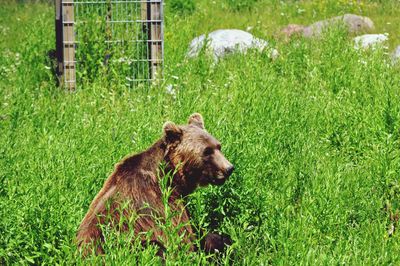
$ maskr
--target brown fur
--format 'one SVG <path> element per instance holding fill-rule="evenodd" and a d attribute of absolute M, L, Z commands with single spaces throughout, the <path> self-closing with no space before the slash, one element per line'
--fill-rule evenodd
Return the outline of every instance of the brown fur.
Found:
<path fill-rule="evenodd" d="M 178 126 L 171 122 L 167 122 L 163 129 L 164 133 L 162 138 L 145 151 L 127 158 L 117 165 L 114 171 L 105 182 L 103 187 L 94 199 L 78 230 L 77 237 L 78 247 L 85 248 L 84 253 L 90 252 L 90 243 L 94 244 L 96 253 L 103 253 L 101 244 L 104 239 L 99 225 L 106 223 L 106 216 L 111 217 L 111 225 L 119 224 L 122 214 L 127 218 L 134 213 L 139 215 L 133 225 L 136 236 L 142 232 L 153 232 L 150 241 L 159 243 L 165 239 L 164 233 L 157 227 L 153 216 L 162 217 L 163 210 L 162 197 L 158 178 L 161 163 L 166 165 L 166 172 L 176 172 L 172 179 L 173 192 L 169 200 L 169 204 L 172 210 L 176 211 L 181 214 L 173 217 L 172 222 L 174 226 L 183 225 L 179 233 L 185 233 L 184 242 L 191 244 L 191 250 L 195 249 L 193 242 L 195 238 L 193 229 L 190 224 L 190 216 L 182 200 L 187 195 L 193 192 L 196 187 L 210 184 L 222 184 L 233 171 L 233 167 L 225 158 L 220 150 L 220 143 L 213 137 L 205 131 L 203 119 L 200 114 L 194 114 L 189 117 L 189 125 Z M 122 212 L 120 211 L 122 203 L 128 201 L 128 205 Z M 130 225 L 124 223 L 121 230 L 127 230 Z M 147 203 L 149 207 L 144 207 Z"/>

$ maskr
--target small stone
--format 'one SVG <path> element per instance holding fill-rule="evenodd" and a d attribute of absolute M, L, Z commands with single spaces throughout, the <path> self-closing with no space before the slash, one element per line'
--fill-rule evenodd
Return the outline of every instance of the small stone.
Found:
<path fill-rule="evenodd" d="M 364 35 L 358 36 L 354 38 L 355 46 L 356 50 L 357 49 L 363 48 L 361 49 L 373 48 L 379 45 L 383 45 L 388 39 L 388 34 L 366 34 Z"/>
<path fill-rule="evenodd" d="M 400 44 L 394 51 L 391 56 L 394 62 L 399 62 L 400 58 Z"/>

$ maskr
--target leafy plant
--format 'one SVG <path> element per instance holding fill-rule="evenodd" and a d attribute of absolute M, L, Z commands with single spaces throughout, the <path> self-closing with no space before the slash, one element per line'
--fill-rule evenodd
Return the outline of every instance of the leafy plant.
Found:
<path fill-rule="evenodd" d="M 191 14 L 195 11 L 196 7 L 195 1 L 193 0 L 168 0 L 167 3 L 167 7 L 168 5 L 173 13 L 184 14 Z"/>
<path fill-rule="evenodd" d="M 257 0 L 225 0 L 229 8 L 235 11 L 249 10 L 253 8 L 253 6 L 259 1 Z"/>

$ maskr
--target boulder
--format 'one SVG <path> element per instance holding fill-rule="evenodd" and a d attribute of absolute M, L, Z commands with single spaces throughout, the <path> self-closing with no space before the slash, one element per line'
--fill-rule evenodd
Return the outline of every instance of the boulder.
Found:
<path fill-rule="evenodd" d="M 338 23 L 342 22 L 347 28 L 350 33 L 354 34 L 358 34 L 368 32 L 374 30 L 374 24 L 370 18 L 356 15 L 352 14 L 345 14 L 345 15 L 332 18 L 316 22 L 310 25 L 304 29 L 303 34 L 304 37 L 316 37 L 321 36 L 324 30 Z"/>
<path fill-rule="evenodd" d="M 388 35 L 386 34 L 366 34 L 364 35 L 358 36 L 354 38 L 355 46 L 356 50 L 357 49 L 363 48 L 361 49 L 373 48 L 377 46 L 378 45 L 383 45 L 388 39 Z"/>
<path fill-rule="evenodd" d="M 354 34 L 358 34 L 368 32 L 374 30 L 374 23 L 370 18 L 356 15 L 352 14 L 344 14 L 346 15 L 334 17 L 329 19 L 319 21 L 312 24 L 308 26 L 304 26 L 295 24 L 291 24 L 281 30 L 281 34 L 285 36 L 289 37 L 296 33 L 300 33 L 305 37 L 320 37 L 324 30 L 339 23 L 343 23 L 347 28 L 350 33 Z"/>
<path fill-rule="evenodd" d="M 304 25 L 294 24 L 290 24 L 284 28 L 280 30 L 280 35 L 287 40 L 291 38 L 292 36 L 297 35 L 303 35 L 303 31 L 304 31 L 305 27 Z"/>
<path fill-rule="evenodd" d="M 247 32 L 241 30 L 233 29 L 223 29 L 214 31 L 207 35 L 204 34 L 192 40 L 187 55 L 189 57 L 196 57 L 204 46 L 207 43 L 207 52 L 211 53 L 215 60 L 217 60 L 227 55 L 232 53 L 237 52 L 245 53 L 248 49 L 256 49 L 262 51 L 269 48 L 269 45 L 267 41 L 254 37 L 253 35 Z M 271 49 L 271 57 L 274 58 L 278 56 L 278 52 L 274 49 Z"/>

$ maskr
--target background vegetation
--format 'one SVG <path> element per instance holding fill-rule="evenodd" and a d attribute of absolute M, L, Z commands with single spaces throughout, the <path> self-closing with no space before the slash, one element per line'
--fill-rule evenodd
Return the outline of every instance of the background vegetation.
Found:
<path fill-rule="evenodd" d="M 319 40 L 297 39 L 287 43 L 272 39 L 278 29 L 290 23 L 309 24 L 317 20 L 350 12 L 368 16 L 376 23 L 376 33 L 389 32 L 391 50 L 399 43 L 400 6 L 398 1 L 261 1 L 252 1 L 248 8 L 237 7 L 236 1 L 198 1 L 182 14 L 171 3 L 180 1 L 166 0 L 166 46 L 165 81 L 154 88 L 126 88 L 123 74 L 111 80 L 98 76 L 72 93 L 57 89 L 46 52 L 54 47 L 54 7 L 44 3 L 8 2 L 0 7 L 0 164 L 0 264 L 79 264 L 84 262 L 77 255 L 74 239 L 77 228 L 90 203 L 117 162 L 126 155 L 144 150 L 161 136 L 161 125 L 168 119 L 182 124 L 193 111 L 203 113 L 208 131 L 221 140 L 224 154 L 236 165 L 235 173 L 224 186 L 200 189 L 190 197 L 189 205 L 195 224 L 208 229 L 228 233 L 235 243 L 221 262 L 239 265 L 346 264 L 395 265 L 400 263 L 400 235 L 395 229 L 400 225 L 396 215 L 400 207 L 400 142 L 399 65 L 391 65 L 386 48 L 365 52 L 354 50 L 350 37 L 340 30 L 332 30 Z M 192 37 L 220 28 L 248 29 L 257 37 L 269 39 L 282 55 L 272 62 L 267 54 L 253 53 L 230 56 L 215 65 L 205 56 L 189 61 L 184 56 Z M 152 248 L 142 250 L 139 245 L 130 248 L 123 239 L 111 240 L 115 234 L 110 234 L 109 251 L 104 260 L 114 264 L 151 263 L 158 261 Z M 205 263 L 205 255 L 198 253 L 188 255 L 170 245 L 166 264 Z M 99 263 L 102 259 L 91 257 L 88 261 Z"/>

